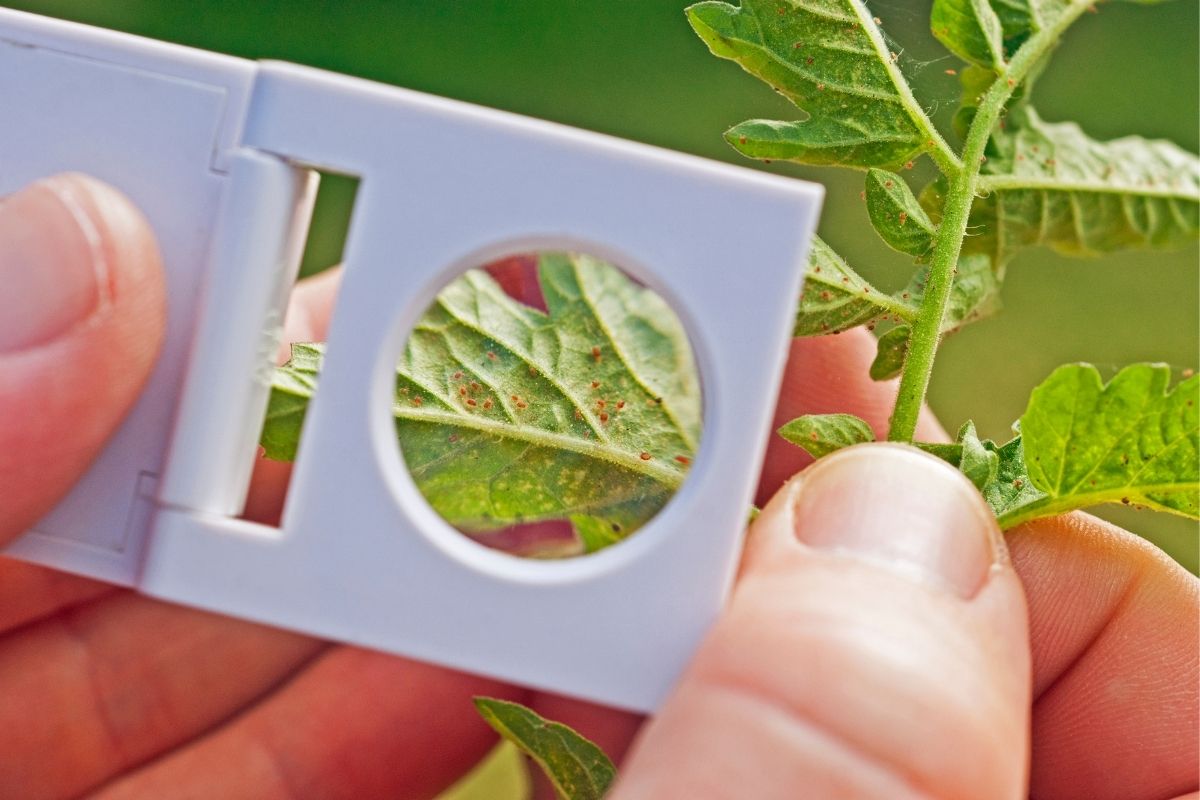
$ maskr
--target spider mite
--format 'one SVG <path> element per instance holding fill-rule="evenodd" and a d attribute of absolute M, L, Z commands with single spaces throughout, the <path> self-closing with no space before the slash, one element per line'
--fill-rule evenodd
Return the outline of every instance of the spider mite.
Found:
<path fill-rule="evenodd" d="M 644 451 L 640 453 L 640 459 L 644 461 L 649 461 L 652 457 L 650 453 Z"/>
<path fill-rule="evenodd" d="M 597 346 L 593 346 L 591 349 L 591 354 L 595 362 L 600 362 L 602 358 L 601 349 Z"/>

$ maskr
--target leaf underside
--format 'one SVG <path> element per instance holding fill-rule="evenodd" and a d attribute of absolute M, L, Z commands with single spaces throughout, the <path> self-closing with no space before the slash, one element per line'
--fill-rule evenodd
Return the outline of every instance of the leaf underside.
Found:
<path fill-rule="evenodd" d="M 754 158 L 789 160 L 809 164 L 857 167 L 900 167 L 931 146 L 929 122 L 913 98 L 880 31 L 863 4 L 854 0 L 743 0 L 740 6 L 711 1 L 695 4 L 686 11 L 694 29 L 716 56 L 734 61 L 808 113 L 804 121 L 750 120 L 727 131 L 726 140 L 743 154 Z"/>
<path fill-rule="evenodd" d="M 904 361 L 907 355 L 909 340 L 911 336 L 911 327 L 907 325 L 897 325 L 882 334 L 877 341 L 877 354 L 869 368 L 869 375 L 873 381 L 881 381 L 893 379 L 901 373 Z"/>
<path fill-rule="evenodd" d="M 488 697 L 475 697 L 474 702 L 481 716 L 500 734 L 536 762 L 551 782 L 559 796 L 565 800 L 601 800 L 617 774 L 615 768 L 605 753 L 596 745 L 565 725 L 549 721 L 520 704 Z"/>
<path fill-rule="evenodd" d="M 897 321 L 915 319 L 915 306 L 877 290 L 858 274 L 820 238 L 814 236 L 810 245 L 809 262 L 793 334 L 798 337 L 838 333 L 873 321 L 886 315 L 894 315 Z"/>
<path fill-rule="evenodd" d="M 876 436 L 868 423 L 856 416 L 848 414 L 826 414 L 822 415 L 806 415 L 792 420 L 778 430 L 779 435 L 786 440 L 802 448 L 815 458 L 819 458 L 837 450 L 857 444 L 874 441 Z"/>
<path fill-rule="evenodd" d="M 458 528 L 481 535 L 524 523 L 567 520 L 573 524 L 580 551 L 589 552 L 628 536 L 657 513 L 683 482 L 700 438 L 700 393 L 694 360 L 684 330 L 671 309 L 657 294 L 634 283 L 617 270 L 587 256 L 557 253 L 541 255 L 537 271 L 548 314 L 515 301 L 485 271 L 472 270 L 445 288 L 413 330 L 398 365 L 393 413 L 402 454 L 420 491 L 439 514 Z M 291 362 L 276 371 L 262 442 L 269 458 L 293 459 L 305 408 L 315 389 L 323 351 L 322 345 L 295 345 Z"/>
<path fill-rule="evenodd" d="M 932 249 L 936 232 L 935 228 L 904 179 L 892 172 L 873 168 L 868 172 L 865 195 L 869 217 L 876 231 L 888 245 L 899 252 L 922 258 Z"/>
<path fill-rule="evenodd" d="M 1200 159 L 1171 143 L 1130 137 L 1107 142 L 1092 141 L 1075 123 L 1046 123 L 1028 107 L 1003 131 L 994 134 L 989 157 L 980 174 L 985 195 L 974 203 L 970 223 L 973 234 L 963 244 L 968 251 L 987 252 L 997 264 L 1004 264 L 1022 247 L 1044 245 L 1070 256 L 1092 256 L 1130 249 L 1162 249 L 1191 245 L 1200 233 Z"/>

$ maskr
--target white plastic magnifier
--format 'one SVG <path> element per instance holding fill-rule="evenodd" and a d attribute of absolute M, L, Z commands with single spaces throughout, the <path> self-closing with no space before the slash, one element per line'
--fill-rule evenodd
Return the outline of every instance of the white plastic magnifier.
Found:
<path fill-rule="evenodd" d="M 660 703 L 728 595 L 782 372 L 808 244 L 823 194 L 819 187 L 445 99 L 281 63 L 256 63 L 0 9 L 0 195 L 62 170 L 85 171 L 121 189 L 142 208 L 156 232 L 167 268 L 169 329 L 163 351 L 139 402 L 89 472 L 59 506 L 5 551 L 7 555 L 131 587 L 156 597 L 635 710 L 651 711 Z M 620 264 L 674 306 L 691 338 L 704 391 L 704 438 L 688 479 L 676 497 L 633 538 L 587 558 L 537 563 L 486 549 L 456 534 L 421 498 L 401 459 L 390 414 L 395 364 L 409 330 L 446 280 L 495 254 L 550 249 L 589 251 Z M 311 404 L 280 528 L 240 520 L 287 298 L 303 251 L 318 169 L 361 179 L 319 388 Z"/>

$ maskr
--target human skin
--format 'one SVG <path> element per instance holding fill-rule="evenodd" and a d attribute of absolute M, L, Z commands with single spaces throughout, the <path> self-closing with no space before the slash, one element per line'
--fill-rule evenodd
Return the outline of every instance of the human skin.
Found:
<path fill-rule="evenodd" d="M 809 471 L 802 452 L 773 438 L 758 489 L 765 510 L 751 530 L 732 600 L 660 713 L 648 725 L 637 716 L 482 678 L 196 611 L 15 561 L 0 560 L 0 798 L 430 798 L 473 765 L 496 740 L 468 702 L 476 693 L 519 700 L 584 732 L 625 762 L 613 797 L 905 797 L 1166 798 L 1198 795 L 1198 582 L 1138 537 L 1081 513 L 1028 524 L 1001 538 L 970 485 L 941 463 L 898 446 L 865 446 L 839 454 Z M 151 367 L 163 327 L 163 286 L 154 239 L 137 210 L 114 191 L 79 175 L 29 187 L 0 204 L 0 320 L 0 542 L 17 536 L 67 492 L 130 406 Z M 775 423 L 806 413 L 857 413 L 882 432 L 895 387 L 865 378 L 874 347 L 866 333 L 793 341 Z M 293 295 L 287 335 L 294 340 L 323 339 L 338 279 L 335 271 L 304 283 Z M 267 517 L 279 506 L 288 470 L 265 463 L 255 480 L 250 512 Z M 520 296 L 520 274 L 500 275 L 502 282 Z M 943 435 L 930 417 L 921 435 Z"/>

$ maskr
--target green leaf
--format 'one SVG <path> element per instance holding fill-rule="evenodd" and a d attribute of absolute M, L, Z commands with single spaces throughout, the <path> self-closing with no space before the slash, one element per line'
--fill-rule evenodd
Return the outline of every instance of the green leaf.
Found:
<path fill-rule="evenodd" d="M 1118 501 L 1200 519 L 1200 405 L 1200 377 L 1192 376 L 1169 391 L 1170 371 L 1165 365 L 1137 364 L 1124 368 L 1106 386 L 1092 365 L 1079 364 L 1062 366 L 1032 392 L 1029 404 L 1017 427 L 1022 433 L 1003 446 L 978 439 L 972 422 L 963 427 L 955 444 L 917 444 L 958 467 L 977 485 L 1005 530 L 1034 519 Z"/>
<path fill-rule="evenodd" d="M 887 331 L 880 336 L 877 343 L 877 354 L 869 369 L 869 374 L 872 380 L 879 381 L 889 380 L 898 376 L 902 370 L 907 353 L 911 330 L 910 325 L 897 325 Z"/>
<path fill-rule="evenodd" d="M 267 458 L 280 461 L 295 461 L 298 443 L 309 400 L 316 389 L 318 375 L 324 350 L 320 345 L 294 344 L 291 348 L 291 358 L 285 365 L 274 372 L 270 398 L 260 442 Z"/>
<path fill-rule="evenodd" d="M 1171 372 L 1166 365 L 1139 364 L 1124 368 L 1105 386 L 1094 366 L 1078 364 L 1061 367 L 1035 389 L 1020 423 L 1026 465 L 1032 484 L 1046 495 L 1043 506 L 1060 510 L 1117 501 L 1197 517 L 1200 504 L 1200 397 L 1200 377 L 1193 376 L 1169 391 Z"/>
<path fill-rule="evenodd" d="M 587 515 L 572 515 L 569 519 L 575 531 L 583 546 L 584 553 L 593 553 L 618 542 L 623 538 L 622 529 L 605 519 Z"/>
<path fill-rule="evenodd" d="M 802 448 L 816 459 L 834 451 L 857 444 L 876 440 L 870 425 L 860 418 L 849 414 L 827 414 L 823 415 L 806 415 L 792 420 L 777 430 L 784 439 Z"/>
<path fill-rule="evenodd" d="M 988 0 L 934 0 L 931 16 L 931 27 L 935 37 L 952 52 L 964 60 L 998 72 L 1004 68 L 1006 61 L 1001 20 Z"/>
<path fill-rule="evenodd" d="M 1169 142 L 1130 137 L 1104 143 L 1091 140 L 1075 123 L 1046 123 L 1030 108 L 1010 116 L 1009 126 L 993 135 L 993 151 L 981 172 L 980 191 L 986 195 L 976 201 L 971 214 L 971 230 L 980 232 L 964 241 L 966 251 L 989 253 L 997 265 L 1004 265 L 1019 248 L 1041 244 L 1068 255 L 1096 255 L 1128 249 L 1181 247 L 1194 243 L 1200 230 L 1200 159 Z M 936 189 L 929 198 L 936 203 Z"/>
<path fill-rule="evenodd" d="M 1058 509 L 1052 509 L 1046 503 L 1046 495 L 1033 484 L 1027 472 L 1022 438 L 1019 436 L 1000 447 L 989 441 L 984 444 L 996 453 L 999 459 L 996 479 L 983 488 L 984 497 L 996 515 L 1002 529 L 1008 529 L 1031 519 L 1044 516 L 1050 516 L 1090 505 L 1086 503 L 1075 505 L 1068 504 Z"/>
<path fill-rule="evenodd" d="M 1055 26 L 1063 16 L 1092 6 L 1091 0 L 935 0 L 931 18 L 931 27 L 934 34 L 949 50 L 969 62 L 1000 70 L 1006 61 L 1033 33 Z M 1156 4 L 1168 0 L 1122 0 L 1145 5 Z"/>
<path fill-rule="evenodd" d="M 793 334 L 798 337 L 837 333 L 882 319 L 904 324 L 915 320 L 923 294 L 928 268 L 922 265 L 904 291 L 891 295 L 880 292 L 855 272 L 823 241 L 814 236 L 810 251 L 810 259 Z M 943 322 L 943 333 L 949 333 L 998 309 L 1000 280 L 987 256 L 980 254 L 968 254 L 961 259 L 955 273 L 946 317 Z M 893 349 L 875 370 L 882 375 L 885 367 L 893 366 L 904 355 L 896 348 L 907 347 L 904 333 L 894 333 L 887 343 Z"/>
<path fill-rule="evenodd" d="M 528 708 L 517 703 L 486 697 L 475 697 L 474 703 L 482 717 L 502 736 L 514 744 L 537 763 L 552 783 L 558 795 L 565 800 L 601 800 L 616 776 L 616 770 L 608 756 L 596 745 L 565 725 L 547 720 Z"/>
<path fill-rule="evenodd" d="M 603 523 L 616 538 L 624 538 L 654 516 L 682 484 L 700 437 L 700 391 L 687 335 L 671 309 L 658 295 L 635 284 L 619 271 L 586 256 L 550 254 L 541 256 L 537 271 L 549 314 L 514 301 L 485 272 L 474 270 L 447 286 L 414 328 L 399 362 L 393 411 L 401 450 L 418 488 L 438 513 L 458 528 L 479 533 L 544 520 L 574 520 L 584 550 L 598 545 L 597 528 Z M 314 390 L 324 348 L 318 345 L 297 345 L 291 362 L 276 371 L 262 442 L 269 458 L 293 458 L 305 407 Z"/>
<path fill-rule="evenodd" d="M 716 56 L 735 61 L 748 72 L 766 82 L 808 114 L 808 118 L 799 122 L 752 120 L 727 131 L 726 138 L 737 150 L 753 158 L 780 159 L 820 165 L 899 167 L 925 151 L 948 150 L 910 90 L 869 11 L 860 0 L 744 0 L 740 6 L 714 1 L 697 3 L 686 10 L 691 25 Z"/>
<path fill-rule="evenodd" d="M 885 243 L 897 251 L 919 257 L 926 255 L 933 247 L 936 230 L 904 179 L 892 172 L 873 168 L 868 172 L 865 195 L 869 216 L 873 225 Z"/>
<path fill-rule="evenodd" d="M 889 315 L 897 320 L 910 321 L 915 318 L 916 309 L 913 305 L 877 290 L 858 274 L 820 238 L 813 237 L 809 257 L 809 265 L 802 292 L 794 332 L 797 337 L 838 333 Z"/>
<path fill-rule="evenodd" d="M 997 479 L 999 468 L 999 457 L 993 448 L 987 446 L 979 439 L 973 422 L 969 421 L 963 425 L 958 434 L 957 440 L 961 448 L 958 466 L 965 476 L 978 488 L 983 489 Z"/>
<path fill-rule="evenodd" d="M 981 441 L 978 436 L 973 422 L 969 421 L 960 428 L 955 444 L 935 443 L 914 443 L 918 448 L 937 456 L 958 468 L 978 488 L 986 494 L 999 478 L 1001 460 L 994 443 L 989 440 Z"/>

